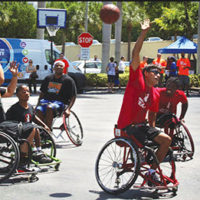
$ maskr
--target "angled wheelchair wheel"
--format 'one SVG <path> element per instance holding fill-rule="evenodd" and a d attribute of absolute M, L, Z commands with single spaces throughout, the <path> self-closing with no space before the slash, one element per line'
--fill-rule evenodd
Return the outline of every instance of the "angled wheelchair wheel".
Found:
<path fill-rule="evenodd" d="M 20 158 L 20 154 L 18 146 L 14 140 L 8 135 L 2 132 L 0 132 L 0 182 L 2 182 L 7 179 L 14 173 L 17 168 L 19 164 Z"/>
<path fill-rule="evenodd" d="M 187 127 L 182 123 L 180 125 L 176 127 L 176 131 L 174 136 L 173 139 L 174 144 L 173 149 L 185 160 L 187 156 L 191 158 L 193 157 L 194 153 L 194 143 L 191 135 Z"/>
<path fill-rule="evenodd" d="M 83 136 L 83 129 L 80 121 L 77 115 L 72 111 L 71 112 L 71 113 L 69 117 L 66 117 L 65 112 L 63 115 L 63 121 L 64 127 L 68 136 L 70 140 L 74 145 L 79 146 L 82 144 Z"/>
<path fill-rule="evenodd" d="M 56 146 L 54 140 L 51 135 L 51 133 L 50 133 L 45 129 L 44 128 L 39 126 L 38 128 L 40 133 L 41 143 L 41 147 L 43 152 L 47 155 L 51 157 L 55 157 L 56 155 Z"/>
<path fill-rule="evenodd" d="M 139 173 L 140 163 L 138 155 L 138 151 L 137 147 L 128 140 L 121 138 L 114 138 L 106 143 L 103 147 L 98 155 L 96 162 L 95 169 L 95 171 L 96 179 L 100 187 L 106 192 L 112 194 L 116 194 L 124 192 L 130 188 L 133 185 L 137 178 Z"/>

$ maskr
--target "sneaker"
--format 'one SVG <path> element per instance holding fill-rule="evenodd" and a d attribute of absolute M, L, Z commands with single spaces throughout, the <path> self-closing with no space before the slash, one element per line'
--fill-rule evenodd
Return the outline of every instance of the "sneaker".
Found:
<path fill-rule="evenodd" d="M 155 172 L 151 174 L 150 174 L 148 171 L 146 176 L 148 177 L 148 178 L 147 182 L 148 186 L 152 187 L 157 185 L 155 183 L 159 184 L 160 186 L 161 182 L 162 181 L 160 181 L 158 176 L 157 176 Z"/>
<path fill-rule="evenodd" d="M 31 169 L 25 166 L 19 166 L 17 170 L 17 173 L 21 173 L 34 172 L 34 169 Z"/>
<path fill-rule="evenodd" d="M 33 160 L 39 162 L 41 164 L 48 163 L 52 162 L 52 159 L 44 154 L 44 152 L 40 151 L 36 151 L 38 152 L 33 152 L 32 157 Z"/>

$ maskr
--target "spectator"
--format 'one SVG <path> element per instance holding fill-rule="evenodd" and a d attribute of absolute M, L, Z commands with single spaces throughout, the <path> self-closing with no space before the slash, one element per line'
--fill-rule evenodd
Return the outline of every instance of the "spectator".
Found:
<path fill-rule="evenodd" d="M 125 60 L 124 56 L 122 56 L 119 63 L 118 70 L 119 74 L 124 73 L 126 66 L 124 62 Z"/>
<path fill-rule="evenodd" d="M 114 85 L 119 87 L 118 88 L 118 89 L 122 89 L 121 88 L 119 77 L 119 70 L 117 61 L 115 61 L 116 66 L 115 77 Z"/>
<path fill-rule="evenodd" d="M 66 74 L 68 73 L 68 69 L 69 65 L 68 61 L 65 59 L 64 58 L 64 54 L 62 53 L 60 53 L 60 58 L 54 61 L 59 61 L 59 60 L 63 62 L 64 62 L 65 66 L 64 65 L 63 73 Z"/>
<path fill-rule="evenodd" d="M 94 57 L 93 61 L 100 61 L 100 58 L 99 60 L 97 55 L 94 55 Z"/>
<path fill-rule="evenodd" d="M 188 97 L 189 95 L 188 91 L 190 82 L 189 75 L 189 70 L 191 66 L 190 62 L 188 58 L 185 58 L 185 53 L 183 52 L 181 53 L 181 57 L 182 58 L 178 59 L 177 63 L 178 71 L 179 78 L 182 86 L 182 89 L 184 92 L 185 90 Z"/>
<path fill-rule="evenodd" d="M 33 65 L 33 60 L 31 59 L 29 59 L 29 63 L 26 68 L 26 72 L 28 75 L 28 80 L 29 90 L 31 94 L 32 92 L 32 84 L 34 88 L 34 91 L 35 95 L 37 91 L 36 90 L 36 79 L 38 78 L 37 71 L 36 67 Z"/>
<path fill-rule="evenodd" d="M 70 114 L 70 110 L 74 103 L 76 98 L 76 86 L 72 78 L 66 74 L 63 74 L 63 70 L 65 65 L 62 61 L 59 60 L 54 62 L 54 74 L 48 75 L 43 81 L 41 85 L 40 91 L 41 91 L 36 108 L 37 116 L 51 129 L 53 118 L 54 117 L 56 113 L 62 112 L 67 106 L 66 113 L 68 117 Z"/>
<path fill-rule="evenodd" d="M 112 57 L 110 57 L 110 62 L 108 64 L 106 69 L 108 78 L 108 91 L 109 93 L 113 93 L 113 89 L 115 78 L 116 67 L 116 63 L 114 62 L 114 58 Z"/>
<path fill-rule="evenodd" d="M 163 82 L 162 84 L 163 80 L 163 75 L 165 71 L 166 66 L 167 64 L 165 60 L 161 58 L 161 54 L 159 52 L 157 55 L 157 58 L 153 60 L 153 64 L 158 65 L 161 69 L 160 77 L 159 81 L 158 86 L 161 87 L 163 86 Z"/>
<path fill-rule="evenodd" d="M 139 66 L 141 70 L 143 70 L 145 66 L 146 68 L 147 64 L 148 58 L 147 56 L 143 56 L 143 60 L 141 61 Z"/>

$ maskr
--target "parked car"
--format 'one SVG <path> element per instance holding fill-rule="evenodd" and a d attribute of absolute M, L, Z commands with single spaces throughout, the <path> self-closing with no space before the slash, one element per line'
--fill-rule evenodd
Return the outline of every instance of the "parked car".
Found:
<path fill-rule="evenodd" d="M 162 41 L 164 40 L 159 37 L 150 37 L 145 40 L 149 42 L 156 41 Z"/>
<path fill-rule="evenodd" d="M 93 40 L 92 46 L 93 45 L 97 45 L 102 44 L 97 40 Z"/>
<path fill-rule="evenodd" d="M 102 62 L 100 61 L 93 61 L 89 60 L 85 61 L 84 60 L 80 60 L 78 61 L 74 61 L 71 63 L 74 68 L 78 70 L 82 73 L 84 74 L 85 73 L 100 73 L 101 71 Z"/>
<path fill-rule="evenodd" d="M 65 42 L 65 45 L 68 46 L 74 46 L 77 45 L 73 42 Z"/>

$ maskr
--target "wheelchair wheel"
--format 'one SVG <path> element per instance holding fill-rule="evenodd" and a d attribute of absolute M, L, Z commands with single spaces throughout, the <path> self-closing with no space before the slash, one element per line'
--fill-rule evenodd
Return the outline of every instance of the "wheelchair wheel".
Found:
<path fill-rule="evenodd" d="M 103 147 L 98 155 L 96 162 L 95 169 L 95 171 L 96 179 L 100 187 L 106 192 L 112 194 L 116 194 L 124 192 L 130 188 L 133 185 L 137 178 L 139 173 L 140 163 L 138 155 L 138 151 L 137 147 L 128 140 L 121 138 L 114 138 L 106 143 Z"/>
<path fill-rule="evenodd" d="M 41 143 L 41 147 L 43 152 L 47 155 L 51 157 L 55 157 L 56 155 L 56 146 L 54 140 L 48 131 L 42 127 L 38 127 L 40 133 Z"/>
<path fill-rule="evenodd" d="M 64 112 L 63 117 L 64 127 L 69 138 L 74 145 L 79 146 L 82 144 L 83 136 L 83 129 L 80 121 L 77 115 L 72 111 L 71 112 L 71 113 L 69 117 L 66 117 L 65 113 Z"/>
<path fill-rule="evenodd" d="M 8 135 L 2 132 L 0 132 L 0 182 L 2 182 L 7 179 L 12 175 L 19 165 L 20 157 L 19 149 L 15 141 Z"/>
<path fill-rule="evenodd" d="M 187 127 L 182 123 L 177 127 L 176 128 L 176 132 L 173 138 L 173 144 L 174 142 L 173 149 L 175 150 L 179 153 L 178 154 L 182 155 L 182 158 L 185 160 L 187 156 L 191 158 L 193 157 L 194 153 L 194 143 L 191 135 Z"/>

